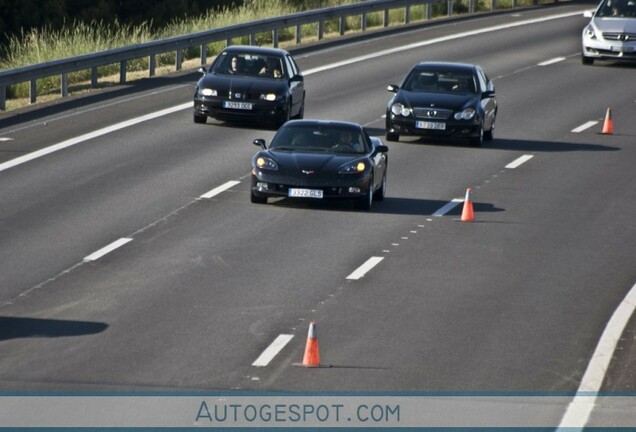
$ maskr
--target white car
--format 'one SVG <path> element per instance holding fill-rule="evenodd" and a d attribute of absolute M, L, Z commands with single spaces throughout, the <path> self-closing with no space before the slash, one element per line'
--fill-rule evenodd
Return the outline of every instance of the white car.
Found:
<path fill-rule="evenodd" d="M 595 11 L 586 11 L 583 16 L 591 19 L 589 23 L 584 29 L 582 35 L 582 46 L 581 59 L 583 64 L 590 65 L 597 59 L 621 61 L 627 60 L 636 61 L 636 0 L 602 0 L 598 7 Z"/>

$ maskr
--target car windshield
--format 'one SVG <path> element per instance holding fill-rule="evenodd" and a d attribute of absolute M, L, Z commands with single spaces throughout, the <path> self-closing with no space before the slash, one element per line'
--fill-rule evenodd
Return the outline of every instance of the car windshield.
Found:
<path fill-rule="evenodd" d="M 279 57 L 239 52 L 228 53 L 224 52 L 214 61 L 213 69 L 213 73 L 236 75 L 256 77 L 281 79 L 284 75 L 283 63 Z"/>
<path fill-rule="evenodd" d="M 453 93 L 475 93 L 475 84 L 473 75 L 465 71 L 416 69 L 409 74 L 402 87 L 404 90 L 416 92 Z"/>
<path fill-rule="evenodd" d="M 285 151 L 324 152 L 356 154 L 364 154 L 367 150 L 365 138 L 359 129 L 349 127 L 337 126 L 294 125 L 281 128 L 272 141 L 270 145 L 270 150 Z"/>
<path fill-rule="evenodd" d="M 606 0 L 599 8 L 597 13 L 597 17 L 631 18 L 636 18 L 636 0 Z"/>

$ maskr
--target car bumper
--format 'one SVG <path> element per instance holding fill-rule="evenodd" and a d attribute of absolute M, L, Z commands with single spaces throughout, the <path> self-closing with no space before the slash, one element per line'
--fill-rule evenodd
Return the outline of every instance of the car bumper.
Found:
<path fill-rule="evenodd" d="M 468 121 L 453 121 L 430 120 L 429 122 L 439 123 L 444 125 L 443 130 L 437 129 L 432 129 L 424 128 L 417 124 L 418 119 L 406 118 L 389 114 L 387 118 L 386 127 L 388 133 L 403 135 L 412 135 L 430 137 L 463 138 L 472 138 L 480 136 L 480 123 L 479 119 Z"/>
<path fill-rule="evenodd" d="M 286 118 L 285 104 L 281 102 L 253 101 L 245 101 L 251 104 L 251 109 L 235 109 L 225 108 L 223 105 L 224 100 L 218 99 L 209 99 L 194 97 L 194 110 L 196 114 L 209 116 L 219 120 L 240 121 L 244 120 L 269 121 L 279 122 Z"/>
<path fill-rule="evenodd" d="M 254 195 L 261 197 L 279 197 L 296 198 L 289 195 L 291 189 L 301 189 L 309 191 L 322 191 L 322 199 L 338 199 L 359 198 L 365 196 L 371 186 L 370 181 L 370 176 L 366 175 L 350 179 L 345 178 L 339 179 L 304 181 L 300 181 L 294 178 L 287 178 L 259 173 L 251 175 L 251 189 Z M 298 198 L 306 198 L 311 199 L 315 197 L 307 196 Z"/>
<path fill-rule="evenodd" d="M 620 43 L 622 42 L 611 43 L 603 41 L 598 41 L 586 40 L 582 45 L 582 52 L 583 56 L 591 58 L 604 59 L 620 61 L 636 61 L 636 43 Z"/>

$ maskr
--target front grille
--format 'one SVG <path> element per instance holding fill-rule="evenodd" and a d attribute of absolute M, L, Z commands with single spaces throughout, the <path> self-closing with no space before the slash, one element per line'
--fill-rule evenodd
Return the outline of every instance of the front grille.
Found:
<path fill-rule="evenodd" d="M 602 37 L 606 40 L 615 41 L 636 41 L 636 33 L 616 33 L 604 32 Z"/>
<path fill-rule="evenodd" d="M 452 110 L 435 108 L 419 108 L 415 107 L 417 108 L 413 108 L 413 113 L 416 118 L 429 119 L 445 120 L 451 117 L 453 112 Z"/>

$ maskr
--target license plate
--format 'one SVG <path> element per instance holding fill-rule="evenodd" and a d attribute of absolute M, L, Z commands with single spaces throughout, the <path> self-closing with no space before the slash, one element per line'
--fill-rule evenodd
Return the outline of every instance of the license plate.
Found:
<path fill-rule="evenodd" d="M 233 109 L 248 110 L 252 110 L 253 108 L 253 104 L 251 103 L 244 102 L 224 101 L 223 103 L 223 107 L 226 108 Z"/>
<path fill-rule="evenodd" d="M 634 47 L 630 46 L 611 46 L 611 51 L 616 52 L 632 52 L 634 51 Z"/>
<path fill-rule="evenodd" d="M 446 126 L 447 125 L 443 122 L 433 122 L 421 121 L 417 121 L 416 124 L 416 128 L 423 129 L 441 130 L 445 130 Z"/>
<path fill-rule="evenodd" d="M 323 199 L 323 190 L 308 189 L 294 188 L 290 188 L 288 192 L 288 197 L 301 197 L 310 198 Z"/>

